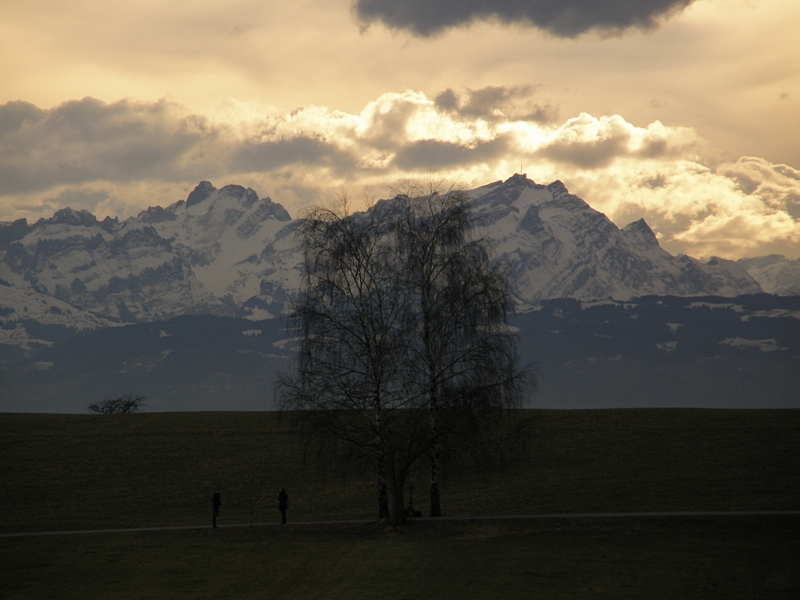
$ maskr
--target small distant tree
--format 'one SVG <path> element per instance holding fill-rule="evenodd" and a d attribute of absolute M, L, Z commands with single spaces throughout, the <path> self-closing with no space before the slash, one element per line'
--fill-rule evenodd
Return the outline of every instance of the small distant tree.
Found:
<path fill-rule="evenodd" d="M 92 403 L 88 405 L 88 411 L 101 414 L 118 414 L 135 413 L 140 412 L 145 405 L 145 396 L 135 396 L 131 394 L 125 394 L 115 398 L 110 398 L 100 402 Z"/>

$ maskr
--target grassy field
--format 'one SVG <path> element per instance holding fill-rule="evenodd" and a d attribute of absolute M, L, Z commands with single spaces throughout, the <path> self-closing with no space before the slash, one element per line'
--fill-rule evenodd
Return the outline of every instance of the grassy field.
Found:
<path fill-rule="evenodd" d="M 745 519 L 741 521 L 710 519 L 561 522 L 421 523 L 400 532 L 374 526 L 270 527 L 0 540 L 3 549 L 2 596 L 7 599 L 54 598 L 284 598 L 298 600 L 317 598 L 345 599 L 586 598 L 718 598 L 723 599 L 798 598 L 798 536 L 796 519 Z"/>
<path fill-rule="evenodd" d="M 261 598 L 573 598 L 800 598 L 800 520 L 796 517 L 732 517 L 526 521 L 420 521 L 397 532 L 378 524 L 249 528 L 0 539 L 0 596 L 4 598 Z M 154 413 L 122 416 L 0 414 L 0 476 L 5 484 L 1 533 L 35 531 L 209 524 L 211 491 L 220 489 L 224 503 L 218 523 L 277 522 L 277 488 L 285 485 L 291 497 L 290 521 L 373 518 L 376 497 L 369 474 L 344 476 L 336 470 L 308 463 L 274 413 Z M 448 516 L 627 511 L 800 510 L 800 411 L 653 410 L 527 411 L 532 439 L 506 471 L 451 475 L 443 481 L 443 510 Z M 415 506 L 424 507 L 424 480 L 415 481 Z"/>

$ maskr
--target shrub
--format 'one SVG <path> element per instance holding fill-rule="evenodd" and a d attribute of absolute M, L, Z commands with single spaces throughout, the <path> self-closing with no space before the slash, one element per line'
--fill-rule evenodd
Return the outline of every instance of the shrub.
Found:
<path fill-rule="evenodd" d="M 139 412 L 145 405 L 144 400 L 147 399 L 143 396 L 134 396 L 131 394 L 127 394 L 114 398 L 107 399 L 101 402 L 90 403 L 87 410 L 100 414 L 113 414 L 134 413 Z"/>

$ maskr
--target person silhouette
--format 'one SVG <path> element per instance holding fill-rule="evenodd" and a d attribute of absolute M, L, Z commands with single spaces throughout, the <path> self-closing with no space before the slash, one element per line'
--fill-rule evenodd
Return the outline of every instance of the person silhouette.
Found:
<path fill-rule="evenodd" d="M 219 514 L 219 507 L 222 505 L 220 493 L 218 491 L 214 491 L 212 498 L 212 527 L 215 528 L 217 527 L 216 523 L 216 519 Z"/>
<path fill-rule="evenodd" d="M 278 497 L 279 509 L 282 517 L 281 524 L 286 524 L 287 522 L 286 512 L 288 508 L 288 496 L 285 491 L 283 487 L 281 487 L 279 493 Z"/>

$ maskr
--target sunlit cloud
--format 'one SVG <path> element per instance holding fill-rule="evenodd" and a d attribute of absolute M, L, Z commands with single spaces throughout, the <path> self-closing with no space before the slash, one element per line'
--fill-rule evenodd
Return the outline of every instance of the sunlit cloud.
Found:
<path fill-rule="evenodd" d="M 543 184 L 556 179 L 621 226 L 644 217 L 669 252 L 735 258 L 779 252 L 795 259 L 800 253 L 800 171 L 751 156 L 719 164 L 710 159 L 704 142 L 692 128 L 669 126 L 657 121 L 638 127 L 619 115 L 592 116 L 586 112 L 559 122 L 551 111 L 546 118 L 530 118 L 540 107 L 535 88 L 494 86 L 486 89 L 441 92 L 430 98 L 416 90 L 384 94 L 366 104 L 358 114 L 316 106 L 302 107 L 288 113 L 232 100 L 203 116 L 166 101 L 143 103 L 124 101 L 108 104 L 88 98 L 44 110 L 26 102 L 0 105 L 0 218 L 39 218 L 66 206 L 90 210 L 98 216 L 131 216 L 152 205 L 168 205 L 183 197 L 202 179 L 249 186 L 283 204 L 294 214 L 305 204 L 322 202 L 343 188 L 383 196 L 400 179 L 436 177 L 467 187 L 482 185 L 520 171 Z"/>

